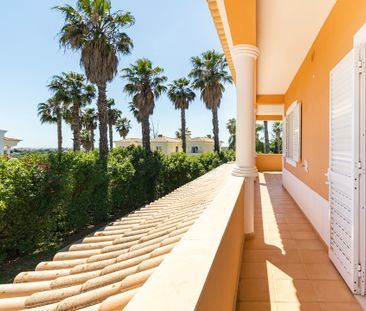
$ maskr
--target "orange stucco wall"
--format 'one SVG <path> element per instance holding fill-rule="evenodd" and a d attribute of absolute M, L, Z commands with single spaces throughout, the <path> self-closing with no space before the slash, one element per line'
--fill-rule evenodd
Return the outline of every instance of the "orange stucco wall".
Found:
<path fill-rule="evenodd" d="M 293 101 L 298 100 L 302 102 L 302 161 L 308 160 L 309 164 L 309 172 L 307 173 L 302 169 L 300 164 L 295 168 L 285 163 L 285 168 L 291 172 L 318 193 L 326 199 L 328 199 L 328 186 L 325 184 L 326 180 L 325 174 L 328 168 L 329 146 L 329 74 L 332 69 L 353 47 L 353 36 L 366 21 L 366 4 L 365 0 L 338 0 L 329 16 L 318 35 L 304 61 L 292 82 L 285 96 L 285 111 Z"/>
<path fill-rule="evenodd" d="M 262 172 L 267 171 L 281 171 L 282 169 L 282 154 L 257 154 L 256 160 L 256 164 L 258 171 Z"/>
<path fill-rule="evenodd" d="M 197 305 L 195 311 L 212 311 L 235 310 L 237 289 L 240 276 L 242 252 L 244 241 L 244 183 L 237 200 L 235 208 L 231 216 L 226 230 L 222 239 L 213 264 L 211 268 Z"/>

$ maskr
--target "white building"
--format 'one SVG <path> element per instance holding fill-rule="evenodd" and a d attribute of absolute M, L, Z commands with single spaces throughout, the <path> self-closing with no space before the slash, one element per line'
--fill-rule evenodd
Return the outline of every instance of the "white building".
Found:
<path fill-rule="evenodd" d="M 11 148 L 15 147 L 21 140 L 16 138 L 6 137 L 5 135 L 7 131 L 5 130 L 1 130 L 0 128 L 0 154 L 5 154 L 10 155 Z"/>

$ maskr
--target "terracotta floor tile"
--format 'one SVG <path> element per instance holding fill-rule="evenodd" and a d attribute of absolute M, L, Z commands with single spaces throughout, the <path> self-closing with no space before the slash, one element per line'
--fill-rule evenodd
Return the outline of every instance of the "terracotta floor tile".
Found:
<path fill-rule="evenodd" d="M 303 232 L 307 231 L 308 232 L 312 232 L 314 231 L 313 227 L 309 224 L 289 224 L 288 227 L 291 232 L 296 232 L 300 231 Z"/>
<path fill-rule="evenodd" d="M 330 263 L 330 260 L 326 251 L 324 250 L 298 250 L 300 257 L 303 263 Z"/>
<path fill-rule="evenodd" d="M 271 309 L 271 304 L 266 302 L 240 302 L 237 307 L 237 310 L 235 311 L 273 311 L 272 307 Z"/>
<path fill-rule="evenodd" d="M 285 252 L 283 253 L 278 252 L 271 254 L 270 260 L 273 264 L 282 263 L 301 263 L 301 260 L 297 250 L 285 250 Z"/>
<path fill-rule="evenodd" d="M 269 277 L 267 269 L 267 264 L 265 263 L 247 263 L 242 266 L 241 274 L 240 276 L 241 278 L 245 278 L 254 279 L 252 278 L 261 279 L 269 279 Z"/>
<path fill-rule="evenodd" d="M 293 239 L 304 240 L 317 240 L 319 239 L 318 235 L 314 232 L 308 231 L 292 231 L 291 234 Z"/>
<path fill-rule="evenodd" d="M 237 310 L 242 311 L 354 311 L 362 310 L 343 280 L 329 259 L 327 250 L 314 229 L 295 203 L 281 185 L 281 175 L 260 174 L 259 178 L 261 182 L 256 184 L 255 239 L 244 244 L 241 277 L 239 286 Z"/>
<path fill-rule="evenodd" d="M 311 281 L 307 280 L 274 280 L 276 295 L 276 302 L 318 302 L 318 298 L 315 292 Z"/>
<path fill-rule="evenodd" d="M 297 242 L 295 242 L 296 248 L 300 250 L 325 250 L 325 246 L 324 245 L 321 241 L 317 240 L 293 240 Z"/>
<path fill-rule="evenodd" d="M 312 281 L 314 288 L 320 302 L 353 302 L 356 301 L 351 292 L 346 285 L 343 280 L 329 281 L 320 280 Z"/>
<path fill-rule="evenodd" d="M 308 303 L 301 302 L 297 303 L 275 303 L 274 302 L 272 311 L 322 311 L 320 304 L 316 303 Z"/>
<path fill-rule="evenodd" d="M 273 284 L 271 280 L 255 279 L 242 279 L 239 286 L 239 301 L 266 302 L 271 302 L 270 292 L 272 291 L 272 295 L 274 296 Z"/>
<path fill-rule="evenodd" d="M 243 263 L 264 263 L 272 257 L 270 256 L 272 256 L 278 253 L 277 251 L 267 250 L 253 250 L 245 249 L 243 255 Z"/>
<path fill-rule="evenodd" d="M 274 264 L 268 263 L 267 265 L 270 272 L 269 274 L 271 275 L 273 279 L 284 280 L 304 279 L 308 279 L 308 277 L 304 264 L 292 263 L 282 263 Z"/>
<path fill-rule="evenodd" d="M 363 311 L 362 307 L 356 302 L 355 303 L 351 303 L 347 302 L 349 303 L 320 303 L 321 309 L 321 311 Z"/>

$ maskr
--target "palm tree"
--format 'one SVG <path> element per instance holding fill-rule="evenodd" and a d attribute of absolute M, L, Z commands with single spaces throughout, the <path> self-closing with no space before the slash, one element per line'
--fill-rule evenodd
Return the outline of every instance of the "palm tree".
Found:
<path fill-rule="evenodd" d="M 56 123 L 57 127 L 58 154 L 61 155 L 62 149 L 62 139 L 63 141 L 62 132 L 62 125 L 63 115 L 64 109 L 63 102 L 58 99 L 58 98 L 54 96 L 45 102 L 38 104 L 38 115 L 42 124 L 47 123 L 51 124 Z"/>
<path fill-rule="evenodd" d="M 91 143 L 90 146 L 90 150 L 94 150 L 95 133 L 94 132 L 97 127 L 97 122 L 98 116 L 94 108 L 87 108 L 82 112 L 81 116 L 81 120 L 82 124 L 85 128 L 85 129 L 88 133 L 88 137 L 89 137 Z M 84 140 L 86 136 L 86 134 L 85 133 L 84 136 Z M 82 140 L 83 142 L 83 138 L 82 136 Z"/>
<path fill-rule="evenodd" d="M 228 65 L 224 56 L 224 55 L 213 50 L 205 52 L 200 56 L 192 57 L 191 61 L 193 68 L 189 76 L 189 77 L 193 79 L 192 84 L 193 88 L 199 90 L 201 93 L 201 98 L 205 104 L 207 109 L 212 110 L 212 117 L 214 140 L 214 151 L 219 153 L 220 149 L 218 115 L 218 109 L 220 105 L 223 94 L 225 90 L 224 85 L 226 83 L 232 83 L 232 79 L 227 70 Z"/>
<path fill-rule="evenodd" d="M 131 128 L 131 124 L 130 126 L 131 121 L 126 118 L 119 118 L 116 122 L 116 130 L 123 139 L 126 139 L 126 137 L 128 134 Z"/>
<path fill-rule="evenodd" d="M 94 141 L 92 137 L 91 131 L 90 131 L 86 129 L 82 129 L 81 132 L 81 143 L 86 152 L 93 150 Z"/>
<path fill-rule="evenodd" d="M 265 149 L 265 153 L 267 153 L 267 155 L 270 151 L 269 135 L 268 128 L 268 121 L 263 121 L 264 133 L 265 142 L 264 145 Z"/>
<path fill-rule="evenodd" d="M 181 139 L 182 137 L 182 130 L 180 127 L 175 133 L 176 138 Z M 191 132 L 187 126 L 185 132 L 186 137 L 187 135 L 191 135 Z"/>
<path fill-rule="evenodd" d="M 66 73 L 64 72 L 60 75 L 54 76 L 48 86 L 51 91 L 68 105 L 70 109 L 69 120 L 67 119 L 71 124 L 71 128 L 73 132 L 73 151 L 80 151 L 81 145 L 81 139 L 80 135 L 81 127 L 81 120 L 80 109 L 84 106 L 91 103 L 92 100 L 95 96 L 95 89 L 93 85 L 86 83 L 84 75 L 79 73 L 71 72 Z"/>
<path fill-rule="evenodd" d="M 150 144 L 150 123 L 149 118 L 153 113 L 155 105 L 155 100 L 159 98 L 162 93 L 166 91 L 166 87 L 163 83 L 167 81 L 167 77 L 163 75 L 164 70 L 159 67 L 153 67 L 151 61 L 147 59 L 138 59 L 135 63 L 122 70 L 122 78 L 126 79 L 127 83 L 124 88 L 124 90 L 128 95 L 132 96 L 132 102 L 130 105 L 131 110 L 139 123 L 142 125 L 142 136 L 143 146 L 147 151 L 151 151 Z"/>
<path fill-rule="evenodd" d="M 274 122 L 272 126 L 272 129 L 275 137 L 274 144 L 274 153 L 278 153 L 277 154 L 282 152 L 282 137 L 281 139 L 282 133 L 282 123 L 280 122 Z"/>
<path fill-rule="evenodd" d="M 116 123 L 116 121 L 120 118 L 122 113 L 120 109 L 114 108 L 115 104 L 115 103 L 114 99 L 108 99 L 107 102 L 108 111 L 107 109 L 108 118 L 109 136 L 110 149 L 113 149 L 113 127 Z"/>
<path fill-rule="evenodd" d="M 258 123 L 256 123 L 256 152 L 259 153 L 263 153 L 264 151 L 264 144 L 261 139 L 260 134 L 263 130 L 264 129 L 262 124 Z"/>
<path fill-rule="evenodd" d="M 174 103 L 175 109 L 181 109 L 181 121 L 182 147 L 184 154 L 186 151 L 186 123 L 185 110 L 189 108 L 189 103 L 195 99 L 196 95 L 189 87 L 190 81 L 184 78 L 180 78 L 182 79 L 175 80 L 169 86 L 168 95 L 169 99 Z"/>
<path fill-rule="evenodd" d="M 106 160 L 108 156 L 108 143 L 107 130 L 108 120 L 107 109 L 106 88 L 107 82 L 111 82 L 117 73 L 118 61 L 118 56 L 128 54 L 132 51 L 133 44 L 131 39 L 123 30 L 134 23 L 134 17 L 128 12 L 119 11 L 112 13 L 110 0 L 77 0 L 76 8 L 68 5 L 54 7 L 65 16 L 65 23 L 60 32 L 60 44 L 64 47 L 73 50 L 81 50 L 81 63 L 90 82 L 97 85 L 98 91 L 98 110 L 100 139 L 99 143 L 100 159 Z"/>
<path fill-rule="evenodd" d="M 226 126 L 228 130 L 230 135 L 229 140 L 229 149 L 235 150 L 236 146 L 236 119 L 234 118 L 230 118 L 232 119 L 229 119 L 226 125 Z"/>

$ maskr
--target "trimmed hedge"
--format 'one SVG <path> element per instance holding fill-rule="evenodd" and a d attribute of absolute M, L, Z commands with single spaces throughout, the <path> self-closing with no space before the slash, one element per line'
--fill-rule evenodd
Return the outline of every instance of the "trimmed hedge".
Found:
<path fill-rule="evenodd" d="M 30 154 L 8 161 L 0 158 L 0 260 L 27 254 L 46 248 L 64 237 L 90 225 L 96 225 L 131 211 L 166 194 L 218 166 L 234 159 L 234 154 L 229 151 L 191 156 L 181 153 L 166 155 L 157 152 L 147 153 L 141 148 L 130 147 L 126 148 L 117 148 L 111 151 L 108 163 L 99 162 L 97 152 L 89 153 L 64 152 L 60 158 L 54 153 L 46 154 Z"/>

